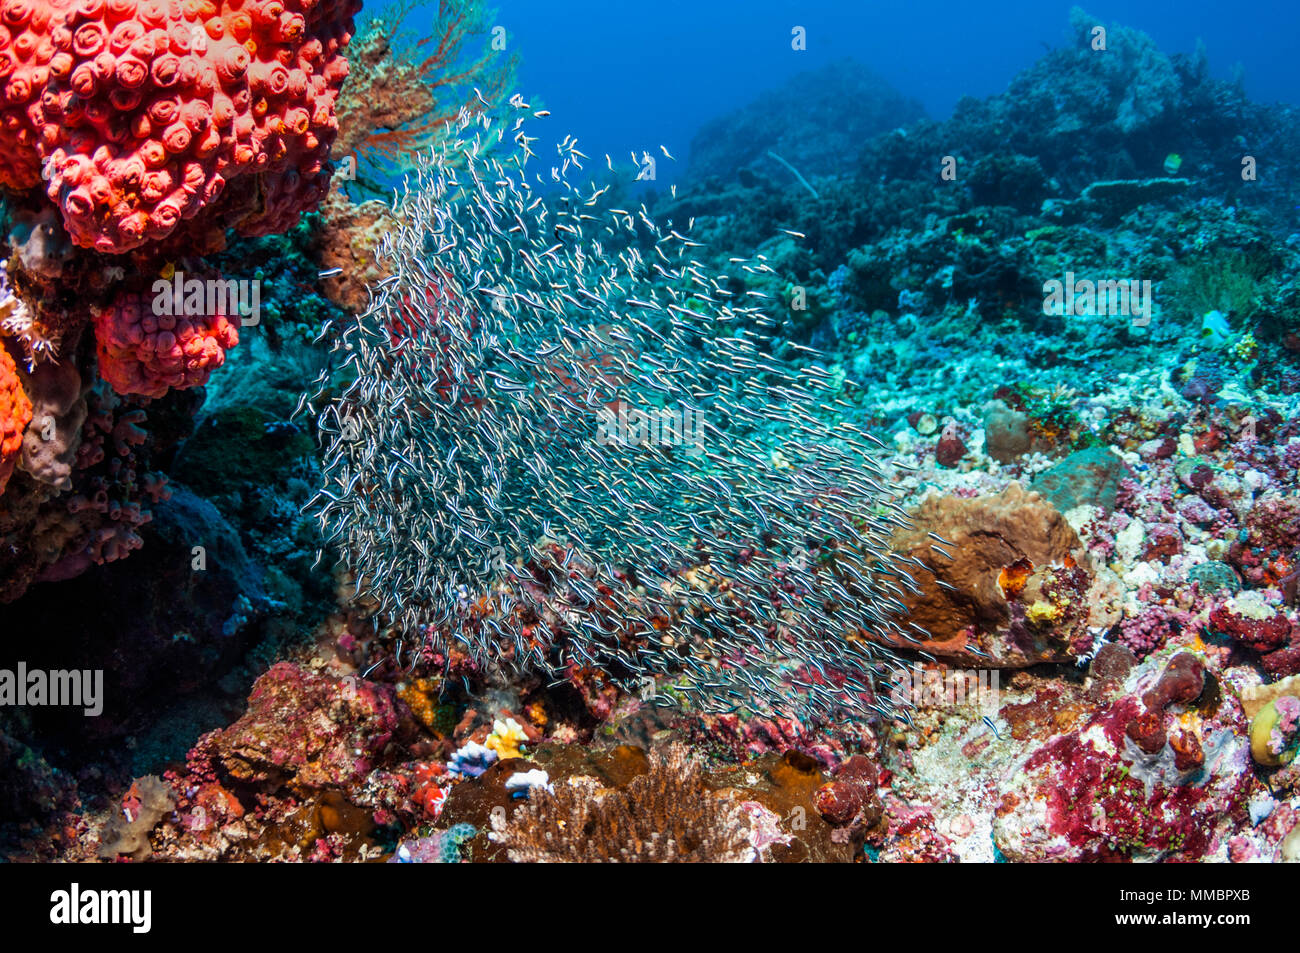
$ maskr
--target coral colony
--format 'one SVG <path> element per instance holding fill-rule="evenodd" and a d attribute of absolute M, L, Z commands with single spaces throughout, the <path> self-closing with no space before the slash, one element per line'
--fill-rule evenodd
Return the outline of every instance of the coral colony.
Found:
<path fill-rule="evenodd" d="M 1168 55 L 1145 33 L 1073 10 L 1062 43 L 1024 66 L 1000 95 L 964 99 L 939 121 L 854 59 L 804 69 L 704 125 L 690 143 L 650 139 L 604 154 L 516 81 L 532 41 L 478 0 L 443 0 L 364 11 L 353 0 L 1 0 L 0 37 L 0 856 L 15 861 L 607 862 L 1294 861 L 1300 858 L 1300 246 L 1294 210 L 1300 150 L 1292 106 L 1261 106 L 1210 70 L 1206 51 Z M 158 906 L 67 880 L 51 900 L 53 922 L 149 925 Z M 800 57 L 818 35 L 798 26 L 779 53 Z"/>

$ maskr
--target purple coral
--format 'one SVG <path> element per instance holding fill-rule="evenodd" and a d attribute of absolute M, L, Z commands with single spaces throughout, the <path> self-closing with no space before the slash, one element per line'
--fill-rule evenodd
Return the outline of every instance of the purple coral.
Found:
<path fill-rule="evenodd" d="M 1278 719 L 1274 725 L 1269 737 L 1268 746 L 1270 753 L 1279 756 L 1287 750 L 1300 727 L 1300 699 L 1293 696 L 1285 695 L 1275 699 L 1274 707 L 1278 714 Z"/>
<path fill-rule="evenodd" d="M 1120 624 L 1120 633 L 1114 640 L 1130 649 L 1138 659 L 1143 659 L 1166 644 L 1173 637 L 1180 633 L 1194 621 L 1188 612 L 1158 604 L 1146 607 L 1139 615 L 1123 620 Z"/>

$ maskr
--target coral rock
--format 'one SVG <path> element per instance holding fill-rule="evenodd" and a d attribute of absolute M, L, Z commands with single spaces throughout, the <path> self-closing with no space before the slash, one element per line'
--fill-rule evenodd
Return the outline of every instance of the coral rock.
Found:
<path fill-rule="evenodd" d="M 1002 400 L 991 401 L 986 407 L 984 419 L 986 450 L 996 461 L 1010 464 L 1029 452 L 1045 452 L 1053 449 L 1053 442 L 1033 429 L 1029 415 L 1011 408 Z"/>
<path fill-rule="evenodd" d="M 1263 669 L 1274 677 L 1293 675 L 1300 671 L 1300 628 L 1283 612 L 1272 612 L 1266 605 L 1256 603 L 1246 607 L 1247 600 L 1238 600 L 1236 607 L 1218 606 L 1209 614 L 1209 630 L 1215 634 L 1230 638 L 1260 654 L 1260 663 Z"/>
<path fill-rule="evenodd" d="M 922 646 L 937 656 L 977 664 L 1017 667 L 1071 658 L 1079 654 L 1077 642 L 1085 634 L 1091 608 L 1085 595 L 1092 586 L 1092 574 L 1073 559 L 1084 550 L 1080 539 L 1058 511 L 1038 495 L 1013 484 L 997 495 L 974 498 L 929 496 L 911 516 L 915 528 L 895 534 L 894 547 L 928 565 L 932 573 L 914 573 L 922 593 L 906 595 L 911 620 L 932 635 Z M 953 561 L 937 555 L 931 548 L 930 531 L 953 543 Z M 937 586 L 936 577 L 952 588 Z"/>
<path fill-rule="evenodd" d="M 967 447 L 960 432 L 955 426 L 945 428 L 936 446 L 936 459 L 939 465 L 947 467 L 955 467 L 968 451 Z"/>
<path fill-rule="evenodd" d="M 866 756 L 854 755 L 833 768 L 833 780 L 819 787 L 814 795 L 814 804 L 822 818 L 837 831 L 832 833 L 833 841 L 844 842 L 863 836 L 867 829 L 878 823 L 883 814 L 883 806 L 876 792 L 879 774 L 875 765 Z"/>
<path fill-rule="evenodd" d="M 138 861 L 147 859 L 153 853 L 148 834 L 177 804 L 168 785 L 157 776 L 149 775 L 135 781 L 124 798 L 122 810 L 113 812 L 103 830 L 99 852 L 100 858 L 109 859 L 125 854 Z"/>
<path fill-rule="evenodd" d="M 1243 534 L 1230 546 L 1229 559 L 1241 572 L 1246 581 L 1254 586 L 1266 586 L 1276 584 L 1296 570 L 1300 557 L 1300 498 L 1269 496 L 1256 501 L 1247 514 Z"/>
<path fill-rule="evenodd" d="M 1083 504 L 1098 506 L 1107 510 L 1115 510 L 1120 481 L 1128 472 L 1121 459 L 1105 447 L 1094 447 L 1072 453 L 1034 479 L 1030 488 L 1041 494 L 1063 513 Z"/>
<path fill-rule="evenodd" d="M 375 255 L 384 232 L 393 225 L 393 217 L 386 205 L 376 200 L 354 205 L 334 192 L 322 204 L 322 227 L 312 233 L 322 270 L 343 269 L 337 274 L 321 279 L 321 286 L 328 298 L 343 307 L 356 312 L 364 311 L 368 300 L 367 286 L 373 286 L 389 275 Z"/>
<path fill-rule="evenodd" d="M 1194 656 L 1188 653 L 1180 653 L 1172 659 L 1155 686 L 1142 695 L 1144 711 L 1128 723 L 1125 733 L 1146 754 L 1156 754 L 1164 748 L 1167 740 L 1164 724 L 1165 709 L 1173 704 L 1186 704 L 1198 699 L 1205 687 L 1204 665 Z M 1195 740 L 1180 736 L 1175 740 L 1174 747 L 1181 761 L 1197 766 L 1204 761 L 1198 745 L 1193 748 Z M 1180 766 L 1180 770 L 1191 770 Z"/>
<path fill-rule="evenodd" d="M 261 782 L 287 780 L 299 787 L 314 788 L 343 785 L 365 776 L 391 739 L 399 721 L 396 700 L 390 687 L 366 682 L 353 677 L 341 678 L 311 674 L 290 663 L 280 662 L 255 682 L 246 714 L 230 727 L 203 737 L 190 760 L 210 758 L 237 780 Z"/>

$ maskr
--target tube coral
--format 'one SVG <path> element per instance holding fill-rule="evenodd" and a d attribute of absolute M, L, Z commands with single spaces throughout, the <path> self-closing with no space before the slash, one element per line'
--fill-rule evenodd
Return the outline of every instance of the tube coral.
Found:
<path fill-rule="evenodd" d="M 207 208 L 198 234 L 233 226 L 248 235 L 284 230 L 325 194 L 330 173 L 328 151 L 338 129 L 333 106 L 348 68 L 341 51 L 349 40 L 359 0 L 255 0 L 248 4 L 205 0 L 12 0 L 5 4 L 0 39 L 0 81 L 4 83 L 0 125 L 0 184 L 27 190 L 44 180 L 49 198 L 60 208 L 67 231 L 78 245 L 117 254 L 167 237 Z M 228 182 L 247 175 L 249 181 L 216 210 Z"/>

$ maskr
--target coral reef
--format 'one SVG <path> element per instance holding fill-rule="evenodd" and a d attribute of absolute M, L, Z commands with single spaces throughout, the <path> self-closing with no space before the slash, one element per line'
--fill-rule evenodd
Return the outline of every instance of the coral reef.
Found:
<path fill-rule="evenodd" d="M 1300 860 L 1300 249 L 1294 226 L 1300 147 L 1294 107 L 1261 105 L 1209 71 L 1204 52 L 1167 56 L 1138 31 L 1110 23 L 1105 56 L 1088 43 L 1095 19 L 1076 9 L 1065 46 L 1049 50 L 997 96 L 962 99 L 950 119 L 932 121 L 866 71 L 845 63 L 809 74 L 700 130 L 689 171 L 667 192 L 583 166 L 571 140 L 543 158 L 533 137 L 547 110 L 516 96 L 489 127 L 502 142 L 465 149 L 512 63 L 482 32 L 493 19 L 477 3 L 439 2 L 426 44 L 391 34 L 416 8 L 400 6 L 351 43 L 356 68 L 342 81 L 350 2 L 9 0 L 0 16 L 0 176 L 8 185 L 0 325 L 0 667 L 103 670 L 104 710 L 0 703 L 0 855 L 6 860 L 470 863 L 670 860 L 758 862 L 1276 862 Z M 596 424 L 688 394 L 705 423 L 701 448 L 596 442 Z M 153 283 L 182 273 L 202 281 L 259 280 L 260 322 L 227 307 L 154 314 Z M 393 207 L 349 200 L 387 187 L 415 143 L 435 155 Z M 368 168 L 320 199 L 332 163 L 361 156 Z M 1237 172 L 1247 150 L 1269 171 L 1255 182 Z M 549 192 L 525 185 L 567 161 Z"/>

